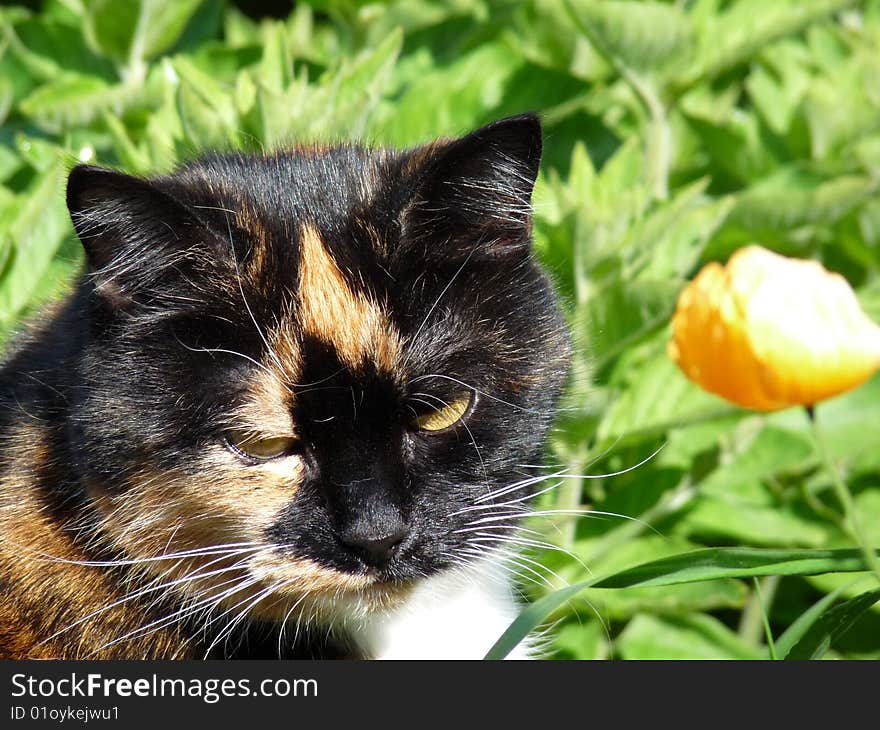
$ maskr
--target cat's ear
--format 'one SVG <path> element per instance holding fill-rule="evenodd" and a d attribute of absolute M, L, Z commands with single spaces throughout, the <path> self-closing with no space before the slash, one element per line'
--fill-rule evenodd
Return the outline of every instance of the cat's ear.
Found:
<path fill-rule="evenodd" d="M 169 271 L 180 271 L 187 258 L 197 253 L 197 242 L 205 240 L 211 236 L 189 209 L 149 181 L 95 166 L 80 165 L 72 169 L 68 179 L 66 198 L 72 222 L 85 250 L 88 267 L 99 295 L 114 307 L 123 308 L 140 296 L 154 298 L 163 284 L 168 285 Z"/>
<path fill-rule="evenodd" d="M 540 121 L 535 114 L 524 114 L 498 121 L 481 128 L 462 138 L 417 150 L 414 155 L 423 159 L 418 172 L 418 191 L 408 217 L 408 223 L 417 237 L 429 236 L 436 241 L 449 241 L 452 246 L 462 251 L 479 250 L 494 256 L 528 247 L 531 230 L 531 195 L 539 168 L 542 146 Z"/>

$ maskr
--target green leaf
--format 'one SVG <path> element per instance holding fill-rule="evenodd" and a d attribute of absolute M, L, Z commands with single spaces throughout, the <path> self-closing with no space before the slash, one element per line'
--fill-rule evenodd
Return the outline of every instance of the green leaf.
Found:
<path fill-rule="evenodd" d="M 43 139 L 19 133 L 15 138 L 16 148 L 23 161 L 27 162 L 32 168 L 41 173 L 56 166 L 59 158 L 66 154 L 59 147 Z"/>
<path fill-rule="evenodd" d="M 174 70 L 179 78 L 179 84 L 177 92 L 177 106 L 183 131 L 190 149 L 227 148 L 237 142 L 239 129 L 238 118 L 230 89 L 225 88 L 184 58 L 180 57 L 173 62 Z"/>
<path fill-rule="evenodd" d="M 796 619 L 781 636 L 776 639 L 774 643 L 778 658 L 786 659 L 791 650 L 807 633 L 826 612 L 828 608 L 834 604 L 846 589 L 860 582 L 863 578 L 858 578 L 854 581 L 850 581 L 824 596 Z"/>
<path fill-rule="evenodd" d="M 569 659 L 607 659 L 608 647 L 602 625 L 597 621 L 590 622 L 566 623 L 555 632 L 554 641 L 554 658 Z"/>
<path fill-rule="evenodd" d="M 595 583 L 595 588 L 612 588 L 641 585 L 668 585 L 693 581 L 731 577 L 752 577 L 770 575 L 811 575 L 834 572 L 849 572 L 865 570 L 865 566 L 861 552 L 855 549 L 815 550 L 796 550 L 741 548 L 709 548 L 651 562 L 618 573 Z"/>
<path fill-rule="evenodd" d="M 72 126 L 87 125 L 107 111 L 118 115 L 134 101 L 145 100 L 142 89 L 128 84 L 111 85 L 100 78 L 73 74 L 66 74 L 37 88 L 19 104 L 21 111 L 30 117 L 42 128 L 55 133 Z"/>
<path fill-rule="evenodd" d="M 692 111 L 686 106 L 683 117 L 697 138 L 701 151 L 709 156 L 715 176 L 729 176 L 739 183 L 756 181 L 771 174 L 780 166 L 780 154 L 776 146 L 769 141 L 760 119 L 754 115 L 732 115 L 719 118 Z M 736 149 L 738 154 L 730 155 L 730 149 Z"/>
<path fill-rule="evenodd" d="M 804 546 L 817 547 L 827 543 L 828 533 L 827 526 L 817 518 L 808 519 L 790 507 L 777 504 L 764 506 L 742 499 L 732 491 L 730 495 L 698 495 L 689 506 L 686 518 L 680 528 L 683 534 L 693 539 L 702 538 L 709 541 L 726 541 L 763 546 Z"/>
<path fill-rule="evenodd" d="M 699 46 L 695 60 L 676 82 L 676 94 L 680 93 L 701 81 L 712 79 L 747 61 L 765 47 L 784 37 L 795 34 L 812 24 L 839 10 L 858 4 L 861 0 L 813 0 L 808 3 L 797 0 L 778 0 L 769 4 L 762 0 L 740 0 L 729 4 L 726 11 L 710 17 L 698 34 Z"/>
<path fill-rule="evenodd" d="M 672 304 L 680 287 L 677 282 L 662 278 L 633 282 L 622 277 L 603 287 L 590 297 L 584 307 L 576 310 L 576 319 L 585 323 L 586 341 L 590 343 L 591 353 L 600 367 L 640 338 L 651 334 L 659 327 L 666 326 L 673 309 Z"/>
<path fill-rule="evenodd" d="M 874 54 L 859 54 L 836 66 L 827 76 L 816 78 L 807 91 L 804 102 L 804 114 L 810 135 L 810 141 L 813 158 L 819 160 L 834 159 L 835 153 L 866 133 L 876 132 L 880 123 L 877 116 L 880 111 L 880 103 L 874 90 L 875 81 L 880 70 L 880 63 Z"/>
<path fill-rule="evenodd" d="M 133 172 L 144 174 L 151 172 L 151 162 L 146 154 L 134 144 L 125 126 L 116 115 L 104 111 L 102 119 L 113 139 L 116 152 L 125 167 Z"/>
<path fill-rule="evenodd" d="M 509 47 L 499 43 L 491 43 L 474 50 L 447 67 L 435 70 L 426 58 L 421 71 L 410 81 L 393 106 L 380 109 L 380 118 L 371 125 L 381 132 L 383 138 L 394 144 L 413 145 L 439 135 L 463 132 L 491 119 L 493 109 L 501 103 L 506 85 L 523 62 Z"/>
<path fill-rule="evenodd" d="M 6 28 L 11 50 L 32 72 L 49 81 L 61 74 L 72 73 L 89 76 L 96 76 L 108 81 L 114 81 L 117 77 L 114 65 L 108 59 L 97 56 L 87 45 L 83 36 L 83 30 L 80 24 L 55 22 L 39 17 Z"/>
<path fill-rule="evenodd" d="M 852 549 L 822 550 L 793 550 L 734 548 L 711 548 L 686 553 L 643 564 L 603 578 L 597 577 L 564 588 L 544 596 L 523 610 L 486 655 L 486 659 L 501 659 L 550 614 L 586 588 L 613 588 L 668 585 L 713 579 L 773 575 L 812 575 L 831 572 L 850 572 L 863 571 L 866 567 L 860 550 Z"/>
<path fill-rule="evenodd" d="M 799 109 L 802 100 L 809 86 L 811 78 L 804 66 L 809 61 L 800 44 L 792 44 L 778 43 L 764 64 L 758 65 L 752 69 L 746 81 L 746 88 L 757 109 L 773 132 L 779 135 L 787 134 Z"/>
<path fill-rule="evenodd" d="M 374 48 L 342 63 L 338 67 L 323 74 L 316 84 L 309 84 L 304 72 L 282 92 L 273 91 L 258 79 L 257 106 L 261 120 L 263 136 L 269 146 L 293 140 L 325 139 L 330 135 L 358 139 L 365 134 L 375 108 L 388 89 L 403 40 L 401 30 L 395 29 Z"/>
<path fill-rule="evenodd" d="M 705 392 L 685 378 L 667 355 L 664 348 L 666 337 L 657 337 L 639 348 L 630 349 L 616 362 L 610 385 L 620 391 L 617 399 L 604 414 L 597 433 L 600 445 L 609 445 L 616 442 L 626 443 L 655 438 L 669 430 L 723 417 L 740 411 L 719 398 Z"/>
<path fill-rule="evenodd" d="M 874 589 L 826 611 L 785 655 L 785 659 L 819 659 L 825 654 L 834 640 L 846 632 L 855 622 L 859 617 L 880 600 L 880 589 Z"/>
<path fill-rule="evenodd" d="M 11 147 L 4 145 L 0 145 L 0 182 L 5 182 L 12 176 L 21 169 L 23 162 L 20 156 Z"/>
<path fill-rule="evenodd" d="M 0 241 L 12 242 L 11 255 L 0 274 L 0 326 L 5 328 L 12 324 L 17 316 L 30 302 L 34 291 L 40 284 L 43 276 L 53 257 L 66 236 L 70 235 L 71 228 L 63 195 L 67 164 L 65 160 L 59 159 L 54 165 L 38 176 L 20 200 L 5 209 L 0 217 Z"/>
<path fill-rule="evenodd" d="M 284 24 L 274 23 L 269 25 L 264 29 L 263 36 L 264 47 L 262 59 L 259 68 L 259 81 L 272 92 L 281 93 L 289 86 L 293 77 L 293 61 L 287 41 Z"/>
<path fill-rule="evenodd" d="M 191 18 L 197 11 L 202 0 L 84 0 L 85 10 L 85 26 L 87 37 L 97 51 L 134 69 L 144 60 L 151 58 L 168 49 L 179 39 Z"/>
<path fill-rule="evenodd" d="M 729 223 L 751 231 L 789 231 L 796 227 L 815 223 L 830 224 L 839 219 L 876 192 L 878 188 L 877 182 L 867 177 L 851 175 L 843 176 L 824 182 L 804 171 L 790 169 L 784 170 L 749 190 L 739 197 L 728 219 Z"/>
<path fill-rule="evenodd" d="M 687 516 L 676 529 L 693 539 L 698 535 L 711 540 L 723 539 L 756 546 L 799 546 L 818 547 L 826 544 L 829 534 L 827 523 L 808 511 L 794 508 L 765 485 L 792 472 L 797 477 L 815 462 L 814 448 L 807 435 L 763 423 L 759 416 L 742 422 L 742 426 L 759 427 L 755 433 L 743 435 L 744 427 L 726 436 L 726 447 L 721 455 L 722 465 L 712 471 L 700 482 L 698 494 L 689 506 Z"/>
<path fill-rule="evenodd" d="M 747 645 L 733 632 L 712 616 L 700 614 L 686 614 L 678 616 L 662 616 L 640 615 L 634 618 L 614 642 L 622 659 L 646 659 L 650 660 L 677 659 L 726 659 L 753 660 L 761 658 L 761 654 Z"/>
<path fill-rule="evenodd" d="M 606 2 L 590 0 L 569 0 L 567 4 L 578 25 L 602 50 L 616 57 L 629 68 L 651 71 L 671 62 L 684 63 L 690 54 L 694 41 L 692 28 L 687 16 L 677 6 L 656 2 L 633 2 L 625 0 L 617 2 Z"/>
<path fill-rule="evenodd" d="M 596 610 L 607 620 L 627 619 L 638 613 L 669 613 L 715 610 L 723 608 L 739 608 L 744 604 L 747 592 L 741 580 L 720 579 L 673 585 L 623 588 L 612 591 L 588 588 L 569 600 L 574 609 L 583 608 L 585 612 Z M 678 537 L 663 537 L 650 533 L 609 547 L 606 540 L 611 533 L 606 532 L 595 538 L 576 541 L 573 550 L 577 556 L 583 556 L 583 564 L 588 565 L 593 573 L 607 575 L 660 556 L 678 554 L 696 549 L 694 544 Z M 554 568 L 562 577 L 572 582 L 583 578 L 583 567 L 578 563 L 569 562 Z M 637 524 L 628 521 L 620 525 L 624 530 Z M 544 556 L 541 561 L 550 568 L 549 556 Z"/>

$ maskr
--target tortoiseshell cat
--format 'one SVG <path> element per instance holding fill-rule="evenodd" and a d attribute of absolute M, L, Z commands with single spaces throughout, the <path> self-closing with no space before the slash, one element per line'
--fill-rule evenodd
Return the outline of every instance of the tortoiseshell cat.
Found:
<path fill-rule="evenodd" d="M 518 612 L 501 550 L 535 487 L 522 467 L 539 459 L 566 369 L 569 341 L 552 290 L 530 251 L 530 200 L 541 152 L 541 126 L 533 114 L 498 121 L 465 137 L 403 151 L 345 146 L 307 146 L 264 156 L 216 155 L 186 165 L 167 177 L 147 180 L 84 165 L 70 173 L 66 201 L 86 253 L 87 270 L 69 297 L 19 338 L 0 374 L 0 658 L 481 657 Z"/>

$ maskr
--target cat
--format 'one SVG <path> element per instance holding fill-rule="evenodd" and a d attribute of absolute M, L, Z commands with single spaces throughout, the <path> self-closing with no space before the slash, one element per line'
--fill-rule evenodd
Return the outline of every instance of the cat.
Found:
<path fill-rule="evenodd" d="M 568 369 L 569 337 L 554 291 L 531 251 L 531 196 L 543 148 L 539 117 L 525 114 L 494 122 L 467 135 L 407 149 L 307 145 L 265 154 L 217 153 L 186 164 L 167 176 L 145 179 L 83 164 L 70 171 L 66 194 L 72 222 L 85 250 L 86 268 L 68 296 L 20 332 L 0 372 L 0 658 L 481 658 L 520 611 L 505 562 L 509 540 L 539 481 L 525 466 L 539 461 Z M 530 657 L 528 644 L 513 655 Z"/>

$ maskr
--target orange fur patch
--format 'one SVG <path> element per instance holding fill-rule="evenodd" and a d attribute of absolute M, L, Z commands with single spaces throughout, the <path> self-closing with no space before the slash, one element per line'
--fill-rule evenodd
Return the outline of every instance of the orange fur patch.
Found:
<path fill-rule="evenodd" d="M 113 638 L 125 635 L 145 622 L 142 605 L 120 599 L 130 587 L 115 582 L 113 575 L 99 567 L 88 564 L 89 558 L 74 542 L 75 526 L 62 524 L 44 507 L 37 489 L 41 467 L 68 469 L 68 465 L 52 464 L 42 428 L 29 423 L 21 423 L 15 428 L 16 445 L 0 443 L 0 463 L 4 467 L 0 479 L 0 581 L 6 592 L 0 608 L 0 659 L 171 658 L 183 650 L 185 639 L 177 626 L 170 626 L 105 648 Z"/>
<path fill-rule="evenodd" d="M 300 286 L 300 302 L 301 324 L 306 333 L 333 346 L 342 361 L 355 367 L 370 359 L 387 372 L 392 372 L 401 352 L 400 337 L 380 305 L 367 296 L 352 291 L 342 272 L 330 255 L 314 226 L 305 226 L 301 233 Z"/>

